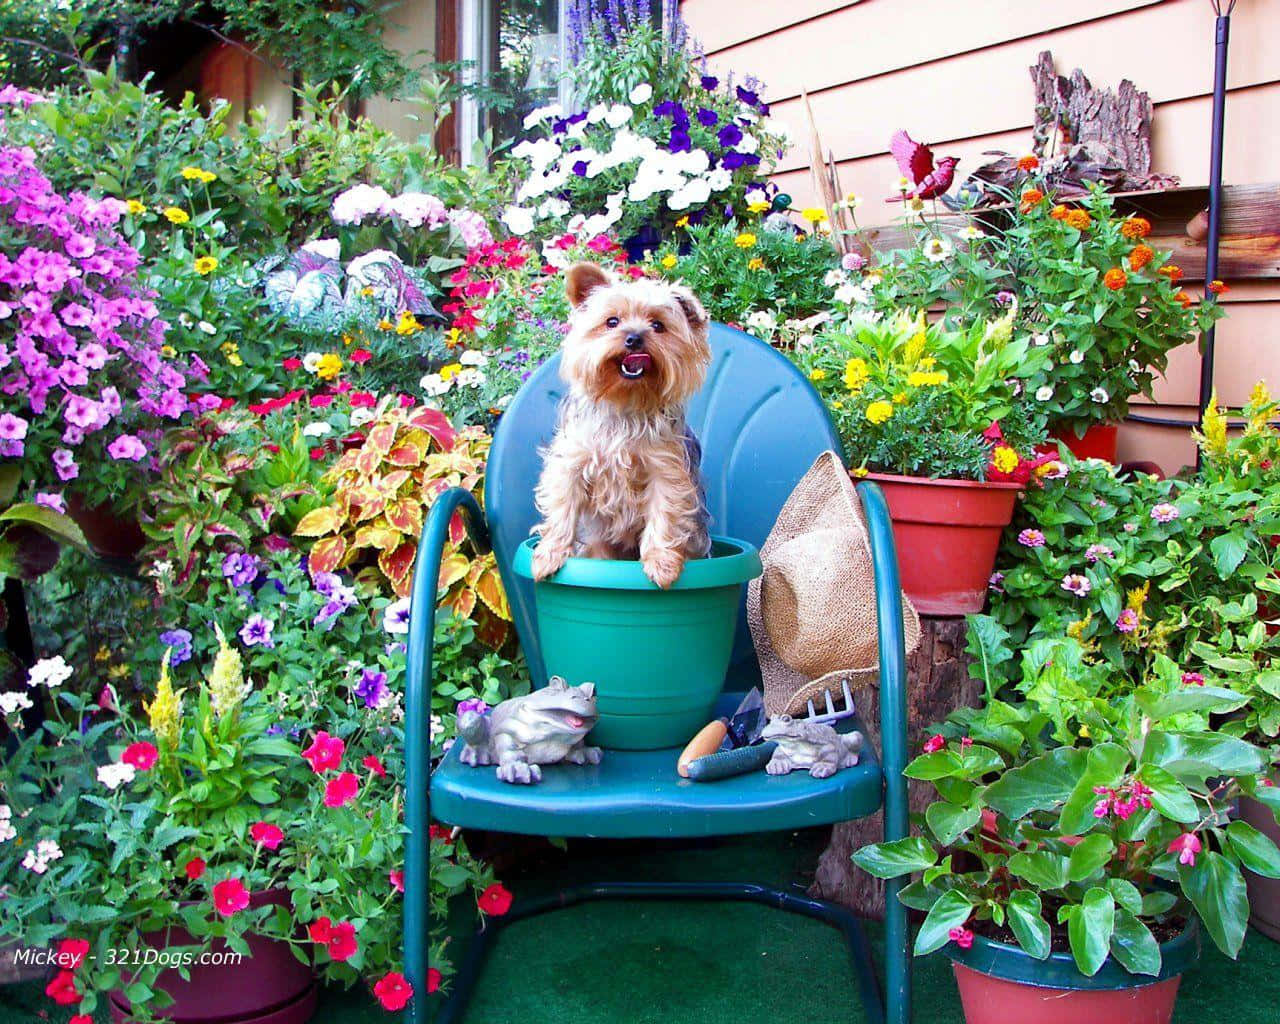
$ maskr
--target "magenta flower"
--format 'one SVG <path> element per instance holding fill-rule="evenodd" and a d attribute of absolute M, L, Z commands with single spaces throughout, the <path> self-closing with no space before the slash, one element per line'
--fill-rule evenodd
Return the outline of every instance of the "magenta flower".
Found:
<path fill-rule="evenodd" d="M 1183 672 L 1181 676 L 1181 684 L 1191 686 L 1205 686 L 1205 678 L 1200 672 Z"/>
<path fill-rule="evenodd" d="M 121 434 L 107 446 L 108 455 L 117 460 L 139 461 L 146 456 L 147 450 L 142 441 L 132 434 Z"/>
<path fill-rule="evenodd" d="M 974 932 L 962 926 L 949 930 L 948 937 L 959 947 L 966 950 L 972 947 L 974 939 Z"/>
<path fill-rule="evenodd" d="M 1004 592 L 1003 584 L 1005 579 L 1005 574 L 1002 572 L 994 572 L 989 578 L 989 589 L 1000 594 Z"/>
<path fill-rule="evenodd" d="M 940 734 L 934 734 L 925 741 L 922 746 L 922 750 L 926 753 L 933 753 L 942 749 L 945 745 L 945 738 Z"/>
<path fill-rule="evenodd" d="M 1085 597 L 1091 592 L 1092 584 L 1088 578 L 1079 574 L 1069 574 L 1063 577 L 1060 585 L 1062 589 L 1078 597 Z"/>
<path fill-rule="evenodd" d="M 1035 529 L 1024 529 L 1018 534 L 1017 539 L 1018 543 L 1026 547 L 1034 548 L 1043 547 L 1046 542 L 1044 534 L 1040 531 Z"/>
<path fill-rule="evenodd" d="M 65 515 L 67 511 L 64 499 L 61 494 L 48 492 L 37 492 L 34 500 L 36 505 L 47 508 Z"/>
<path fill-rule="evenodd" d="M 1172 840 L 1168 847 L 1168 852 L 1178 854 L 1178 863 L 1187 866 L 1194 866 L 1196 862 L 1196 855 L 1201 852 L 1202 848 L 1201 842 L 1194 833 L 1185 833 Z"/>
<path fill-rule="evenodd" d="M 1171 503 L 1163 502 L 1154 506 L 1150 512 L 1150 517 L 1157 522 L 1162 523 L 1168 523 L 1179 518 L 1180 513 L 1177 507 Z"/>
<path fill-rule="evenodd" d="M 239 632 L 239 636 L 246 647 L 261 646 L 268 648 L 274 647 L 272 636 L 275 622 L 256 612 L 248 618 L 242 626 Z"/>
<path fill-rule="evenodd" d="M 67 449 L 58 449 L 53 452 L 51 459 L 60 480 L 67 481 L 76 478 L 79 474 L 79 469 L 72 452 Z"/>
<path fill-rule="evenodd" d="M 27 421 L 10 413 L 2 413 L 0 417 L 0 440 L 13 441 L 22 441 L 27 435 L 29 425 Z"/>
<path fill-rule="evenodd" d="M 1113 557 L 1114 553 L 1112 549 L 1104 544 L 1097 543 L 1089 546 L 1085 552 L 1085 558 L 1091 564 L 1096 564 L 1100 559 Z"/>
<path fill-rule="evenodd" d="M 1117 619 L 1115 624 L 1118 631 L 1122 633 L 1131 633 L 1136 629 L 1139 623 L 1139 617 L 1137 611 L 1131 608 L 1126 608 L 1120 614 Z"/>

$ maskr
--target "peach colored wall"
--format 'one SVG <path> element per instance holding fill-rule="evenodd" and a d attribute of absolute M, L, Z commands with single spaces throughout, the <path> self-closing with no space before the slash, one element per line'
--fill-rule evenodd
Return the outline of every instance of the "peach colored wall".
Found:
<path fill-rule="evenodd" d="M 961 172 L 977 165 L 984 149 L 1024 152 L 1030 145 L 1033 93 L 1028 69 L 1042 49 L 1052 50 L 1060 74 L 1080 66 L 1096 86 L 1114 86 L 1126 76 L 1151 95 L 1155 108 L 1153 144 L 1155 170 L 1180 176 L 1186 185 L 1207 183 L 1214 17 L 1208 0 L 849 0 L 797 0 L 743 5 L 740 0 L 684 0 L 681 10 L 693 33 L 706 47 L 713 68 L 761 77 L 774 114 L 798 140 L 779 166 L 776 182 L 802 202 L 813 194 L 808 163 L 808 128 L 800 96 L 808 92 L 824 145 L 835 154 L 843 187 L 867 197 L 858 214 L 864 224 L 886 223 L 896 209 L 882 202 L 898 172 L 886 149 L 890 133 L 901 127 L 940 152 L 961 157 Z M 1272 127 L 1280 123 L 1280 0 L 1240 0 L 1232 19 L 1224 178 L 1232 184 L 1280 181 L 1280 150 Z M 1280 389 L 1280 281 L 1239 283 L 1227 297 L 1229 316 L 1219 324 L 1215 380 L 1223 401 L 1240 405 L 1257 377 L 1266 376 Z M 1200 360 L 1194 345 L 1173 352 L 1167 378 L 1156 385 L 1155 405 L 1136 410 L 1181 418 L 1194 417 Z M 1129 425 L 1122 431 L 1121 456 L 1151 458 L 1173 471 L 1192 457 L 1193 447 L 1186 431 Z"/>

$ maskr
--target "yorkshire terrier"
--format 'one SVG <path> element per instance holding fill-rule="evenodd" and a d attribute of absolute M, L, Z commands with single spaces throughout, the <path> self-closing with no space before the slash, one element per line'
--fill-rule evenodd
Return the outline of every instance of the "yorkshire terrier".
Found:
<path fill-rule="evenodd" d="M 640 560 L 647 577 L 664 590 L 677 581 L 687 560 L 709 555 L 708 515 L 700 473 L 701 448 L 685 421 L 685 405 L 703 383 L 710 360 L 707 313 L 691 291 L 647 278 L 619 284 L 595 263 L 577 263 L 566 272 L 566 290 L 572 309 L 569 333 L 564 341 L 560 371 L 570 388 L 562 402 L 557 430 L 547 449 L 535 499 L 541 518 L 532 566 L 535 579 L 550 577 L 570 556 Z"/>

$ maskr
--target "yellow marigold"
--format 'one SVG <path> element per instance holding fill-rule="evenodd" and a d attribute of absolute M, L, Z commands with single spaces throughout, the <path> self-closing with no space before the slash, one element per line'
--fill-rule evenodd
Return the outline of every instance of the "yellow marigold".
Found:
<path fill-rule="evenodd" d="M 1152 226 L 1148 219 L 1140 217 L 1128 217 L 1122 223 L 1120 229 L 1122 235 L 1126 238 L 1133 240 L 1145 238 L 1150 234 Z"/>
<path fill-rule="evenodd" d="M 210 703 L 216 715 L 220 718 L 234 710 L 242 700 L 246 689 L 243 673 L 243 666 L 240 653 L 228 643 L 220 627 L 214 623 L 219 646 L 209 675 L 206 680 Z"/>
<path fill-rule="evenodd" d="M 1062 204 L 1057 204 L 1051 209 L 1050 218 L 1057 220 L 1065 220 L 1069 212 L 1069 208 Z"/>
<path fill-rule="evenodd" d="M 445 382 L 449 381 L 463 369 L 461 363 L 452 363 L 441 367 L 439 373 L 441 380 Z"/>
<path fill-rule="evenodd" d="M 377 325 L 378 329 L 385 331 L 393 330 L 395 326 L 391 321 L 384 317 L 378 321 Z"/>
<path fill-rule="evenodd" d="M 756 214 L 761 213 L 769 209 L 772 204 L 766 200 L 760 200 L 748 204 L 749 211 Z"/>
<path fill-rule="evenodd" d="M 755 234 L 748 232 L 744 232 L 737 235 L 734 240 L 734 245 L 741 249 L 746 249 L 750 248 L 756 244 L 757 238 Z"/>
<path fill-rule="evenodd" d="M 827 213 L 822 208 L 810 207 L 802 210 L 801 215 L 805 220 L 812 224 L 818 224 L 827 220 Z"/>
<path fill-rule="evenodd" d="M 146 207 L 143 203 L 136 199 L 131 199 L 126 202 L 127 213 L 135 216 L 140 215 L 146 211 Z"/>
<path fill-rule="evenodd" d="M 1134 271 L 1138 271 L 1149 264 L 1154 257 L 1154 250 L 1150 247 L 1144 244 L 1139 244 L 1132 249 L 1129 255 L 1129 260 L 1130 268 Z"/>
<path fill-rule="evenodd" d="M 1202 418 L 1200 435 L 1197 439 L 1206 455 L 1220 459 L 1226 455 L 1228 443 L 1228 431 L 1227 418 L 1219 408 L 1216 390 L 1214 390 Z"/>
<path fill-rule="evenodd" d="M 664 268 L 669 269 L 674 268 L 678 262 L 678 258 L 673 254 L 667 254 L 661 259 L 661 264 Z"/>
<path fill-rule="evenodd" d="M 688 215 L 682 215 L 675 223 L 676 228 L 684 228 L 688 227 L 690 220 Z"/>
<path fill-rule="evenodd" d="M 1110 269 L 1104 274 L 1103 281 L 1104 286 L 1111 290 L 1116 291 L 1123 289 L 1126 285 L 1128 281 L 1127 276 L 1123 269 L 1116 267 Z"/>
<path fill-rule="evenodd" d="M 1023 212 L 1027 212 L 1042 201 L 1044 198 L 1044 193 L 1040 189 L 1034 188 L 1025 189 L 1021 194 L 1021 204 Z"/>
<path fill-rule="evenodd" d="M 1039 159 L 1033 154 L 1028 154 L 1018 159 L 1017 164 L 1018 170 L 1025 172 L 1031 172 L 1035 170 L 1039 167 Z"/>
<path fill-rule="evenodd" d="M 209 256 L 204 256 L 196 259 L 194 263 L 194 268 L 196 272 L 202 276 L 206 276 L 214 271 L 219 266 L 218 261 L 215 257 Z"/>
<path fill-rule="evenodd" d="M 865 478 L 869 472 L 865 466 L 860 466 L 855 468 L 851 471 L 851 475 L 856 478 Z"/>
<path fill-rule="evenodd" d="M 189 222 L 190 218 L 189 214 L 184 210 L 177 207 L 172 206 L 164 208 L 162 212 L 165 218 L 175 225 L 183 225 Z"/>
<path fill-rule="evenodd" d="M 866 419 L 870 422 L 877 425 L 882 424 L 892 417 L 894 410 L 892 403 L 884 400 L 879 400 L 869 404 L 865 413 Z"/>
<path fill-rule="evenodd" d="M 1073 209 L 1068 211 L 1063 221 L 1070 227 L 1081 232 L 1088 230 L 1091 226 L 1092 220 L 1088 212 L 1081 209 Z"/>
<path fill-rule="evenodd" d="M 322 355 L 316 366 L 316 375 L 322 379 L 329 380 L 337 378 L 341 372 L 343 365 L 343 359 L 336 353 L 327 353 Z"/>
<path fill-rule="evenodd" d="M 446 346 L 450 348 L 454 348 L 463 344 L 463 338 L 460 330 L 455 327 L 451 327 L 444 335 Z"/>
<path fill-rule="evenodd" d="M 894 394 L 892 398 L 893 403 L 898 405 L 905 404 L 908 399 L 908 395 L 904 392 L 901 391 Z"/>
<path fill-rule="evenodd" d="M 918 370 L 908 374 L 907 384 L 912 387 L 933 386 L 945 383 L 948 379 L 946 373 L 942 371 L 924 371 Z"/>
<path fill-rule="evenodd" d="M 754 257 L 749 260 L 747 265 L 749 270 L 757 271 L 763 270 L 765 266 L 764 260 L 759 257 Z"/>
<path fill-rule="evenodd" d="M 866 361 L 859 357 L 855 357 L 846 362 L 843 378 L 846 388 L 852 393 L 858 393 L 870 378 Z"/>
<path fill-rule="evenodd" d="M 178 741 L 182 711 L 181 691 L 174 692 L 170 678 L 171 648 L 166 648 L 162 657 L 160 676 L 156 689 L 155 697 L 150 704 L 144 704 L 152 731 L 160 745 L 172 749 L 176 747 Z"/>
<path fill-rule="evenodd" d="M 403 336 L 411 335 L 423 329 L 422 325 L 410 311 L 406 310 L 401 312 L 395 328 L 396 333 Z"/>
<path fill-rule="evenodd" d="M 815 368 L 810 371 L 808 376 L 811 381 L 820 381 L 826 379 L 826 371 L 821 368 Z"/>
<path fill-rule="evenodd" d="M 999 472 L 1006 474 L 1012 473 L 1017 467 L 1020 461 L 1019 456 L 1013 448 L 1007 445 L 997 445 L 992 454 L 992 463 Z"/>
<path fill-rule="evenodd" d="M 353 344 L 355 339 L 350 333 L 345 333 L 342 335 L 342 339 L 344 346 L 349 347 Z"/>
<path fill-rule="evenodd" d="M 203 183 L 209 183 L 216 179 L 217 175 L 212 172 L 192 166 L 187 166 L 182 169 L 181 174 L 184 179 L 189 180 L 197 180 Z"/>

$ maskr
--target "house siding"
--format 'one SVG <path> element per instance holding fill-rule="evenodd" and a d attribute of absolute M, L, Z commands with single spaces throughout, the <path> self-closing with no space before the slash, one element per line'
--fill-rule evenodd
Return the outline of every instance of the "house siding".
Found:
<path fill-rule="evenodd" d="M 835 156 L 843 188 L 866 197 L 858 218 L 866 227 L 890 222 L 898 208 L 882 202 L 899 174 L 886 146 L 892 132 L 902 127 L 940 153 L 959 156 L 961 173 L 979 165 L 984 150 L 1026 151 L 1030 144 L 1034 92 L 1028 70 L 1042 50 L 1050 49 L 1061 74 L 1080 66 L 1095 85 L 1113 87 L 1128 76 L 1153 100 L 1153 170 L 1179 176 L 1185 185 L 1207 184 L 1212 79 L 1213 13 L 1206 0 L 1078 0 L 1071 4 L 993 0 L 858 0 L 842 3 L 805 0 L 759 6 L 747 18 L 736 0 L 684 0 L 682 14 L 716 70 L 756 74 L 765 84 L 764 95 L 797 142 L 781 162 L 774 180 L 802 204 L 814 198 L 802 93 L 808 94 L 824 147 Z M 1280 181 L 1275 135 L 1262 127 L 1280 123 L 1280 0 L 1249 0 L 1232 15 L 1223 180 L 1233 184 Z M 1264 375 L 1280 387 L 1280 281 L 1237 282 L 1227 300 L 1228 316 L 1218 325 L 1215 382 L 1224 403 L 1243 404 L 1254 381 Z M 1195 417 L 1200 363 L 1195 344 L 1172 352 L 1168 374 L 1156 385 L 1154 403 L 1135 401 L 1135 412 L 1189 420 Z M 1170 472 L 1193 458 L 1190 431 L 1130 424 L 1121 431 L 1121 457 L 1151 459 Z"/>

